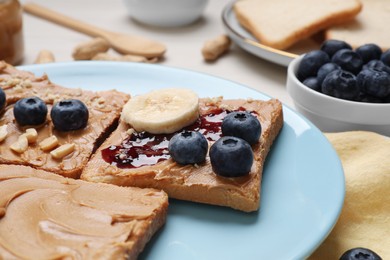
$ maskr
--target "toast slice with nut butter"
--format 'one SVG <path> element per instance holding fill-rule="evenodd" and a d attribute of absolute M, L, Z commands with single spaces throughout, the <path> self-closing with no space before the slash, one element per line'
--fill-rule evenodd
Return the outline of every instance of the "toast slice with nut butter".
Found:
<path fill-rule="evenodd" d="M 144 110 L 148 113 L 140 113 L 140 118 L 135 118 L 138 112 L 131 110 L 129 105 L 137 96 L 132 98 L 124 107 L 118 128 L 111 135 L 98 149 L 83 171 L 81 179 L 93 182 L 102 182 L 126 186 L 146 187 L 164 190 L 172 198 L 228 207 L 248 212 L 258 210 L 260 202 L 260 191 L 264 162 L 273 142 L 282 128 L 283 122 L 282 104 L 277 100 L 273 99 L 268 101 L 239 99 L 235 100 L 228 100 L 221 98 L 205 98 L 197 99 L 198 104 L 196 112 L 198 116 L 193 123 L 184 122 L 190 117 L 184 112 L 193 111 L 192 98 L 188 95 L 183 98 L 186 107 L 178 106 L 177 97 L 170 98 L 177 104 L 172 105 L 173 110 L 169 112 L 169 104 L 156 104 L 158 97 L 146 100 L 144 104 L 152 104 L 157 107 Z M 173 159 L 168 148 L 172 136 L 179 133 L 185 132 L 189 129 L 202 133 L 207 139 L 209 148 L 221 137 L 221 123 L 226 114 L 232 111 L 250 111 L 261 123 L 261 134 L 255 144 L 250 146 L 253 152 L 253 161 L 247 174 L 237 177 L 226 177 L 216 174 L 208 152 L 203 162 L 198 163 L 180 164 Z M 168 102 L 170 93 L 179 93 L 175 90 L 166 90 L 167 97 L 159 97 L 164 102 Z M 182 129 L 173 129 L 171 124 L 181 124 Z M 170 118 L 171 113 L 177 113 L 177 118 Z M 153 110 L 157 114 L 154 116 L 148 116 Z M 164 116 L 158 113 L 159 109 L 163 112 Z M 156 131 L 155 135 L 147 131 Z M 141 102 L 136 101 L 138 107 Z M 192 154 L 191 150 L 186 154 Z"/>
<path fill-rule="evenodd" d="M 123 105 L 129 100 L 129 95 L 115 90 L 96 92 L 78 89 L 66 88 L 52 83 L 47 76 L 35 77 L 32 73 L 19 70 L 8 64 L 0 61 L 0 86 L 6 95 L 7 104 L 0 118 L 0 164 L 10 164 L 25 165 L 59 174 L 67 177 L 78 178 L 93 152 L 102 141 L 116 127 Z M 55 126 L 52 116 L 52 107 L 66 100 L 78 100 L 86 106 L 88 115 L 87 121 L 81 128 L 64 130 Z M 15 117 L 15 106 L 19 102 L 33 97 L 41 99 L 47 108 L 47 114 L 44 121 L 37 125 L 21 124 Z M 37 115 L 26 112 L 24 118 L 32 118 Z M 65 116 L 58 115 L 60 122 Z M 66 122 L 62 124 L 68 125 L 73 123 Z"/>
<path fill-rule="evenodd" d="M 151 238 L 165 223 L 168 206 L 168 197 L 163 191 L 128 187 L 119 187 L 114 185 L 91 183 L 79 180 L 68 179 L 58 175 L 24 166 L 14 165 L 0 165 L 0 259 L 128 259 L 135 260 Z"/>

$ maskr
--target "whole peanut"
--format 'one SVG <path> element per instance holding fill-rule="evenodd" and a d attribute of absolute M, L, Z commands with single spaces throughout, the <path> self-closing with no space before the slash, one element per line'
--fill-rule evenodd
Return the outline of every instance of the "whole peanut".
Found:
<path fill-rule="evenodd" d="M 230 47 L 231 41 L 229 37 L 225 35 L 221 35 L 213 39 L 206 41 L 202 49 L 202 54 L 205 60 L 207 61 L 211 61 L 215 60 L 219 57 L 224 53 L 228 51 L 229 47 Z"/>
<path fill-rule="evenodd" d="M 106 52 L 110 47 L 109 43 L 105 39 L 98 37 L 86 42 L 84 42 L 78 45 L 74 48 L 73 53 L 72 55 L 75 60 L 90 60 L 97 54 L 102 52 Z"/>

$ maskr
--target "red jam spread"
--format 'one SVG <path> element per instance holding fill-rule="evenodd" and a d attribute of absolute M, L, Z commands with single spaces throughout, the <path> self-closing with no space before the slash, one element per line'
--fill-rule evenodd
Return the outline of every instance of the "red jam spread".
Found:
<path fill-rule="evenodd" d="M 159 162 L 170 158 L 168 147 L 169 141 L 174 134 L 153 134 L 146 132 L 134 132 L 133 134 L 124 140 L 121 145 L 112 145 L 109 147 L 102 150 L 102 156 L 105 161 L 120 168 L 137 168 L 142 166 L 153 165 Z M 210 141 L 217 141 L 222 135 L 221 127 L 223 118 L 232 111 L 230 111 L 219 108 L 211 110 L 207 113 L 200 116 L 197 121 L 181 130 L 193 131 L 197 131 L 201 133 Z M 237 110 L 246 110 L 241 108 Z"/>

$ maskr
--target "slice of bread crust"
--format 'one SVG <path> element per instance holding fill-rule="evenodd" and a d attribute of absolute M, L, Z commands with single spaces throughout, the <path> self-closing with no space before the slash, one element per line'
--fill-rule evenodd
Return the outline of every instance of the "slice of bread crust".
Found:
<path fill-rule="evenodd" d="M 52 104 L 59 99 L 81 98 L 86 93 L 93 93 L 89 91 L 84 91 L 79 88 L 66 88 L 55 84 L 51 82 L 47 75 L 37 76 L 30 72 L 18 69 L 11 65 L 3 61 L 0 61 L 0 86 L 6 94 L 7 105 L 10 105 L 23 98 L 37 96 L 49 104 Z"/>
<path fill-rule="evenodd" d="M 257 38 L 263 44 L 278 49 L 286 49 L 299 41 L 307 38 L 322 30 L 334 25 L 343 23 L 355 17 L 361 10 L 362 6 L 359 0 L 345 0 L 341 1 L 337 0 L 294 0 L 290 1 L 278 0 L 241 0 L 234 3 L 234 11 L 240 24 Z"/>
<path fill-rule="evenodd" d="M 115 90 L 96 92 L 82 90 L 62 87 L 54 84 L 45 76 L 38 78 L 28 72 L 21 71 L 5 63 L 0 63 L 0 78 L 4 78 L 0 83 L 4 90 L 7 96 L 7 101 L 8 105 L 0 117 L 0 126 L 7 125 L 7 137 L 0 144 L 0 164 L 10 164 L 25 165 L 53 172 L 66 177 L 79 178 L 82 170 L 99 144 L 112 132 L 117 125 L 123 105 L 128 101 L 129 95 Z M 36 96 L 44 100 L 48 107 L 48 113 L 46 122 L 40 126 L 34 127 L 38 133 L 37 140 L 29 145 L 26 151 L 21 153 L 17 153 L 11 150 L 10 146 L 15 143 L 28 127 L 20 127 L 15 120 L 13 113 L 13 103 L 22 98 Z M 87 126 L 80 130 L 65 132 L 56 130 L 50 119 L 50 111 L 53 103 L 65 99 L 80 99 L 88 108 L 89 114 L 89 118 Z M 75 148 L 73 152 L 63 158 L 57 159 L 53 158 L 49 151 L 43 151 L 39 145 L 42 140 L 54 135 L 58 138 L 59 145 L 68 144 L 74 144 Z"/>
<path fill-rule="evenodd" d="M 346 41 L 354 48 L 356 48 L 362 45 L 370 43 L 375 43 L 384 51 L 390 48 L 390 37 L 388 31 L 388 26 L 390 23 L 390 2 L 386 0 L 361 0 L 363 5 L 363 9 L 356 18 L 346 23 L 340 24 L 340 25 L 328 28 L 325 32 L 325 39 L 334 39 Z"/>
<path fill-rule="evenodd" d="M 24 166 L 8 165 L 0 165 L 0 259 L 124 259 L 136 259 L 155 232 L 162 227 L 166 220 L 168 205 L 168 197 L 166 193 L 160 190 L 129 187 L 119 187 L 115 185 L 93 183 L 65 178 L 58 175 Z"/>
<path fill-rule="evenodd" d="M 88 181 L 111 183 L 124 186 L 150 187 L 164 190 L 170 197 L 178 199 L 230 207 L 236 209 L 248 212 L 258 210 L 260 201 L 260 189 L 264 162 L 272 144 L 282 127 L 283 121 L 282 104 L 277 100 L 263 101 L 257 100 L 226 100 L 220 99 L 200 99 L 200 115 L 217 108 L 223 108 L 229 110 L 236 110 L 243 107 L 248 111 L 255 111 L 262 125 L 262 131 L 259 142 L 252 146 L 254 153 L 254 163 L 248 176 L 233 178 L 220 177 L 213 172 L 208 155 L 204 164 L 180 166 L 171 159 L 160 162 L 155 165 L 129 169 L 119 168 L 106 162 L 102 156 L 102 149 L 119 144 L 128 137 L 127 131 L 130 126 L 121 121 L 118 127 L 96 152 L 83 171 L 81 178 Z"/>

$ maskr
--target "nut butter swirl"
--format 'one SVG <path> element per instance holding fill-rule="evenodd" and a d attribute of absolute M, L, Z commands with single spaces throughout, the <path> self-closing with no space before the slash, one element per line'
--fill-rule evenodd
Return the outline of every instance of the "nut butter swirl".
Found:
<path fill-rule="evenodd" d="M 167 204 L 167 197 L 163 192 L 149 189 L 129 189 L 110 185 L 89 183 L 78 180 L 68 179 L 49 173 L 22 166 L 11 166 L 1 165 L 0 170 L 0 259 L 124 259 L 134 247 L 139 247 L 137 238 L 149 232 L 146 227 L 158 213 L 157 211 L 165 211 Z"/>

